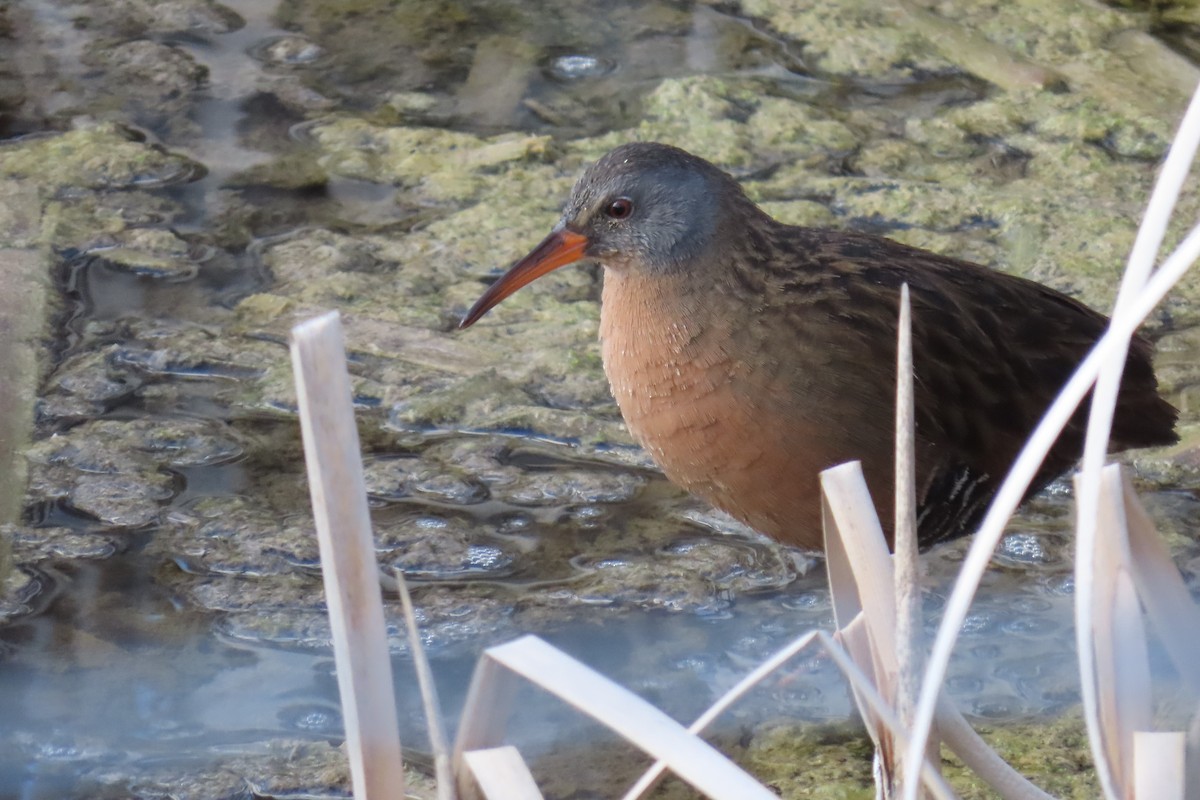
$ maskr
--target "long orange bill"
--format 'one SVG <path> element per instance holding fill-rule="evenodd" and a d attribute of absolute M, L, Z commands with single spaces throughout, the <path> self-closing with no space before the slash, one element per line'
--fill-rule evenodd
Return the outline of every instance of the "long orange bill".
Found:
<path fill-rule="evenodd" d="M 485 292 L 461 320 L 458 327 L 462 330 L 472 325 L 489 310 L 520 288 L 557 268 L 576 262 L 583 258 L 588 239 L 584 236 L 564 229 L 550 234 L 527 255 L 514 265 L 490 287 Z"/>

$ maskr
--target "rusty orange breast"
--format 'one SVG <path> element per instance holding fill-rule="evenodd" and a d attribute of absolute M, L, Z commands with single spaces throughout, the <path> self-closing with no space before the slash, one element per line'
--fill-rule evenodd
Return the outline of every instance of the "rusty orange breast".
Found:
<path fill-rule="evenodd" d="M 603 361 L 611 389 L 632 434 L 673 482 L 704 498 L 764 534 L 790 544 L 819 548 L 821 539 L 818 471 L 824 467 L 820 433 L 799 414 L 780 413 L 780 404 L 763 397 L 754 375 L 755 354 L 736 352 L 738 338 L 731 334 L 740 315 L 720 307 L 720 297 L 695 298 L 671 277 L 646 277 L 608 270 L 605 275 L 600 328 Z"/>

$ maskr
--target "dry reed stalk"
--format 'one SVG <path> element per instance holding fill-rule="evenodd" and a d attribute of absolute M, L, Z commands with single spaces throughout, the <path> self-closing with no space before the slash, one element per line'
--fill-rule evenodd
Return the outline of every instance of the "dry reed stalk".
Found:
<path fill-rule="evenodd" d="M 888 704 L 894 705 L 899 671 L 897 652 L 895 591 L 891 556 L 859 463 L 855 461 L 833 467 L 821 473 L 826 562 L 836 626 L 848 652 Z M 863 704 L 858 691 L 854 689 L 853 696 L 875 746 L 875 769 L 878 789 L 890 798 L 896 777 L 894 739 Z M 860 633 L 849 631 L 850 623 L 858 618 L 864 622 Z"/>
<path fill-rule="evenodd" d="M 393 571 L 395 583 L 401 601 L 407 634 L 426 720 L 433 760 L 438 800 L 457 800 L 450 750 L 447 743 L 436 686 L 421 637 L 407 583 L 400 568 Z"/>
<path fill-rule="evenodd" d="M 502 746 L 494 748 L 468 751 L 463 754 L 463 764 L 477 795 L 491 800 L 542 800 L 542 796 L 526 764 L 514 746 Z"/>
<path fill-rule="evenodd" d="M 391 669 L 375 551 L 367 505 L 358 432 L 354 417 L 340 321 L 336 311 L 293 327 L 291 350 L 311 497 L 318 536 L 326 598 L 330 619 L 354 796 L 360 800 L 380 800 L 404 795 L 404 780 Z"/>
<path fill-rule="evenodd" d="M 687 728 L 688 733 L 699 735 L 726 710 L 756 686 L 806 648 L 824 632 L 811 631 L 794 640 L 763 662 L 723 695 Z M 622 797 L 622 800 L 638 800 L 653 788 L 669 768 L 664 761 L 657 760 Z"/>
<path fill-rule="evenodd" d="M 1194 694 L 1200 694 L 1200 626 L 1200 610 L 1193 601 L 1189 591 L 1165 544 L 1155 529 L 1154 524 L 1142 505 L 1128 475 L 1122 473 L 1122 487 L 1133 578 L 1147 614 L 1176 670 Z"/>
<path fill-rule="evenodd" d="M 887 588 L 893 586 L 892 562 L 858 462 L 849 462 L 821 473 L 826 507 L 826 555 L 838 637 L 870 683 L 884 697 L 894 697 L 897 671 L 894 598 Z M 1007 764 L 980 738 L 948 700 L 941 698 L 937 711 L 937 727 L 949 747 L 1005 800 L 1052 800 Z M 887 758 L 899 758 L 898 747 L 907 739 L 907 726 L 891 727 L 884 734 L 877 731 L 878 711 L 865 709 L 861 701 L 862 688 L 855 685 L 855 700 L 881 757 L 878 770 L 885 792 L 896 765 L 886 763 Z M 930 761 L 937 756 L 933 751 L 922 762 L 922 783 L 932 789 L 927 773 L 934 771 Z"/>
<path fill-rule="evenodd" d="M 894 503 L 894 545 L 893 549 L 894 587 L 896 610 L 897 676 L 895 704 L 900 723 L 907 729 L 911 728 L 921 674 L 921 574 L 918 549 L 915 456 L 914 366 L 912 353 L 911 308 L 908 284 L 901 287 L 897 342 L 897 366 Z M 929 762 L 937 768 L 938 745 L 935 736 L 931 736 L 928 751 Z M 901 770 L 900 780 L 908 780 Z"/>
<path fill-rule="evenodd" d="M 1186 736 L 1182 733 L 1172 732 L 1137 732 L 1133 741 L 1133 754 L 1137 769 L 1134 781 L 1134 797 L 1138 800 L 1183 800 L 1185 793 Z"/>
<path fill-rule="evenodd" d="M 1097 712 L 1096 727 L 1102 739 L 1092 750 L 1098 753 L 1120 796 L 1131 797 L 1134 771 L 1133 733 L 1149 729 L 1152 721 L 1152 706 L 1149 658 L 1141 611 L 1132 579 L 1120 471 L 1118 465 L 1104 467 L 1099 500 L 1094 559 L 1090 567 L 1096 589 L 1090 607 L 1076 617 L 1091 628 L 1092 650 L 1079 656 L 1091 660 L 1096 678 Z"/>
<path fill-rule="evenodd" d="M 1091 745 L 1099 767 L 1108 775 L 1115 797 L 1149 800 L 1182 795 L 1186 782 L 1184 751 L 1187 739 L 1182 732 L 1152 732 L 1153 702 L 1148 646 L 1142 611 L 1143 601 L 1175 661 L 1188 645 L 1170 647 L 1171 640 L 1193 638 L 1200 627 L 1180 626 L 1180 622 L 1195 624 L 1198 612 L 1121 466 L 1113 464 L 1101 469 L 1091 575 L 1094 586 L 1090 608 L 1077 609 L 1077 623 L 1089 627 L 1092 649 L 1080 655 L 1081 665 L 1086 658 L 1095 677 L 1095 706 L 1085 709 L 1090 724 L 1100 735 Z M 1194 673 L 1200 666 L 1193 662 L 1182 665 L 1181 674 Z M 1154 752 L 1149 745 L 1153 742 L 1161 743 L 1166 751 Z M 1149 565 L 1138 565 L 1140 552 Z M 1178 618 L 1170 613 L 1177 608 L 1183 612 Z"/>
<path fill-rule="evenodd" d="M 1000 487 L 970 547 L 947 605 L 927 665 L 914 722 L 913 736 L 905 756 L 905 765 L 918 765 L 936 713 L 939 689 L 945 678 L 950 656 L 972 599 L 1007 522 L 1019 504 L 1039 465 L 1073 412 L 1100 375 L 1109 357 L 1119 364 L 1109 369 L 1091 404 L 1095 428 L 1090 423 L 1084 462 L 1085 468 L 1103 461 L 1115 390 L 1129 341 L 1136 329 L 1200 255 L 1200 228 L 1195 228 L 1150 277 L 1145 280 L 1200 139 L 1200 91 L 1193 98 L 1157 182 L 1130 260 L 1137 259 L 1134 274 L 1126 280 L 1130 290 L 1124 291 L 1106 331 L 1048 409 Z M 1079 569 L 1079 564 L 1092 564 L 1090 529 L 1094 527 L 1098 507 L 1099 477 L 1095 469 L 1085 470 L 1078 501 L 1077 572 L 1075 585 L 1077 609 L 1090 606 L 1093 587 L 1089 569 Z M 1097 702 L 1091 659 L 1082 657 L 1092 651 L 1091 631 L 1077 622 L 1076 629 L 1084 704 L 1094 753 L 1099 753 L 1101 737 L 1093 725 Z M 1117 797 L 1106 764 L 1097 756 L 1097 773 L 1106 797 Z M 916 786 L 906 785 L 903 800 L 916 800 Z"/>
<path fill-rule="evenodd" d="M 863 663 L 870 664 L 870 656 L 865 656 L 858 662 L 837 642 L 849 640 L 856 642 L 865 641 L 865 625 L 862 615 L 858 613 L 847 627 L 832 636 L 825 631 L 815 630 L 802 635 L 777 652 L 748 674 L 699 717 L 687 730 L 695 735 L 701 733 L 721 714 L 766 678 L 814 643 L 819 644 L 843 673 L 870 714 L 889 730 L 899 743 L 904 743 L 904 732 L 898 720 L 867 674 L 858 664 Z M 622 800 L 636 800 L 650 790 L 668 767 L 663 761 L 654 764 L 624 796 Z M 954 795 L 938 773 L 927 764 L 922 773 L 922 779 L 934 785 L 931 791 L 938 800 L 950 800 Z"/>
<path fill-rule="evenodd" d="M 1119 386 L 1129 344 L 1129 335 L 1117 339 L 1100 366 L 1091 403 L 1080 476 L 1076 488 L 1076 641 L 1080 667 L 1081 695 L 1100 782 L 1106 797 L 1117 798 L 1117 790 L 1108 763 L 1102 754 L 1102 733 L 1098 726 L 1099 715 L 1096 677 L 1093 667 L 1093 630 L 1083 622 L 1093 604 L 1094 585 L 1092 575 L 1095 547 L 1094 531 L 1099 523 L 1102 470 L 1106 457 Z M 1193 96 L 1160 173 L 1132 249 L 1114 305 L 1110 331 L 1127 318 L 1141 321 L 1133 307 L 1146 295 L 1155 260 L 1183 185 L 1200 144 L 1200 93 L 1199 89 Z"/>
<path fill-rule="evenodd" d="M 515 676 L 520 676 L 600 722 L 654 758 L 664 761 L 672 772 L 705 795 L 720 800 L 773 800 L 777 796 L 716 750 L 649 703 L 534 636 L 527 636 L 486 650 L 478 663 L 462 716 L 455 755 L 459 791 L 464 798 L 476 797 L 474 790 L 485 782 L 469 778 L 465 762 L 470 752 L 500 745 L 516 689 Z"/>

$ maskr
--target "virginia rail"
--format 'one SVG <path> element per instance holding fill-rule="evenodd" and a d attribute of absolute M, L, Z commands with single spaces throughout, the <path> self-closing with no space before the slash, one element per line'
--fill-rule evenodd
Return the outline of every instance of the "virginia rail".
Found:
<path fill-rule="evenodd" d="M 605 267 L 600 322 L 603 363 L 614 395 L 631 432 L 672 481 L 778 541 L 809 548 L 821 547 L 819 471 L 858 458 L 884 521 L 892 519 L 896 327 L 900 285 L 909 284 L 912 304 L 919 542 L 925 547 L 972 531 L 1029 432 L 1108 322 L 1105 316 L 1044 285 L 873 235 L 784 225 L 757 208 L 733 178 L 701 158 L 665 144 L 636 143 L 615 148 L 583 173 L 551 234 L 488 289 L 459 324 L 465 329 L 511 293 L 549 271 L 582 259 L 596 259 Z M 1148 341 L 1137 337 L 1130 347 L 1112 433 L 1112 451 L 1174 443 L 1177 411 L 1159 396 Z M 1033 494 L 1073 465 L 1081 451 L 1084 416 L 1078 412 L 1050 453 L 1029 492 Z"/>

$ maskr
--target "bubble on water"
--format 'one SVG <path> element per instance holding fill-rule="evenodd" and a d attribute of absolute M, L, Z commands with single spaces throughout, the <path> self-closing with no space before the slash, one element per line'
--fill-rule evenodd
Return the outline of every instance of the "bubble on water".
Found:
<path fill-rule="evenodd" d="M 472 545 L 468 548 L 465 566 L 472 571 L 484 571 L 488 572 L 509 567 L 513 560 L 498 547 L 483 545 Z"/>
<path fill-rule="evenodd" d="M 1005 536 L 1002 540 L 998 549 L 998 555 L 1009 560 L 1022 563 L 1042 564 L 1051 560 L 1040 538 L 1032 533 L 1014 533 Z"/>
<path fill-rule="evenodd" d="M 547 67 L 548 74 L 556 80 L 565 81 L 574 81 L 599 78 L 612 72 L 616 67 L 616 63 L 606 58 L 583 54 L 568 54 L 559 56 L 551 60 Z"/>
<path fill-rule="evenodd" d="M 965 637 L 982 635 L 992 630 L 996 627 L 997 620 L 993 614 L 986 612 L 970 613 L 964 620 L 960 630 L 960 636 Z"/>

